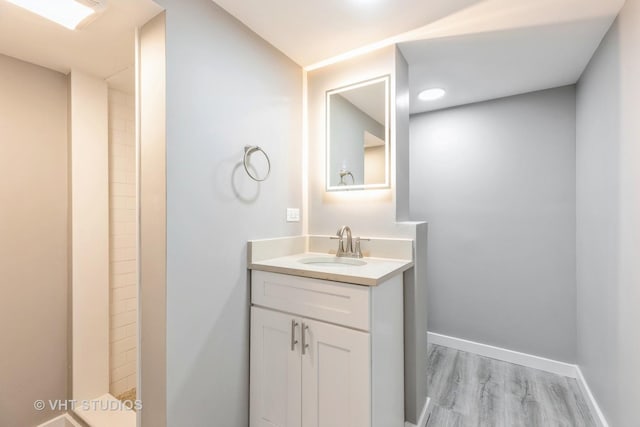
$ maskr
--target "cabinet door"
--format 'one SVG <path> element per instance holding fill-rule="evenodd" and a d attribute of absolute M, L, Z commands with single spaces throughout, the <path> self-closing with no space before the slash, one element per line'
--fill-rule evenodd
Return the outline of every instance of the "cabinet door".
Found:
<path fill-rule="evenodd" d="M 305 344 L 302 357 L 302 427 L 370 427 L 371 419 L 370 334 L 321 322 L 302 319 L 304 339 L 300 342 Z"/>
<path fill-rule="evenodd" d="M 301 423 L 301 367 L 300 342 L 301 319 L 293 316 L 252 306 L 251 311 L 250 396 L 250 427 L 299 427 Z"/>

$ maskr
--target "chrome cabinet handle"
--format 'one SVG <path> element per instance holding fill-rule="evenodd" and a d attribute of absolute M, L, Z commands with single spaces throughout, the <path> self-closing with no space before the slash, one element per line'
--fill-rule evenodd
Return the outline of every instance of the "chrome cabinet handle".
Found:
<path fill-rule="evenodd" d="M 291 324 L 291 351 L 293 351 L 295 350 L 295 346 L 298 342 L 295 338 L 295 329 L 297 328 L 298 324 L 295 320 L 296 319 L 292 319 Z"/>
<path fill-rule="evenodd" d="M 303 321 L 302 323 L 302 355 L 305 355 L 306 351 L 306 347 L 307 349 L 309 346 L 309 345 L 306 341 L 306 332 L 309 328 Z"/>

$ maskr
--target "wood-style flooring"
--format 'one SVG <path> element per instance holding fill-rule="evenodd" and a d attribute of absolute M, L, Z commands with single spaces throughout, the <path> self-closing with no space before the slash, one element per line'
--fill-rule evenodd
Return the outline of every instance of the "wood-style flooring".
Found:
<path fill-rule="evenodd" d="M 576 381 L 565 377 L 436 345 L 430 345 L 429 352 L 428 386 L 431 399 L 430 412 L 426 427 L 597 427 Z"/>

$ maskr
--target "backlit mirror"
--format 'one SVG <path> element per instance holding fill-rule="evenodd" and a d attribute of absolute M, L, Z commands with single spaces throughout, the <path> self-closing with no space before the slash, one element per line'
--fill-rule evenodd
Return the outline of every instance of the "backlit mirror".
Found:
<path fill-rule="evenodd" d="M 327 190 L 332 191 L 381 188 L 389 188 L 389 77 L 385 76 L 328 91 L 326 97 L 327 119 L 327 163 L 326 171 Z"/>

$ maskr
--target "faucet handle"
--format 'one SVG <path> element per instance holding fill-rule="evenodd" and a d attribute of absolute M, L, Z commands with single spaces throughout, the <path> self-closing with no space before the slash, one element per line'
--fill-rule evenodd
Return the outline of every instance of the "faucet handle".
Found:
<path fill-rule="evenodd" d="M 333 240 L 339 240 L 338 244 L 338 248 L 336 254 L 336 256 L 342 256 L 345 252 L 344 245 L 344 241 L 342 236 L 330 236 L 330 239 Z"/>
<path fill-rule="evenodd" d="M 361 241 L 369 241 L 372 239 L 357 237 L 355 237 L 354 257 L 359 258 L 363 258 L 363 254 L 361 250 Z"/>

